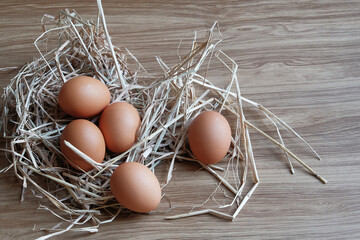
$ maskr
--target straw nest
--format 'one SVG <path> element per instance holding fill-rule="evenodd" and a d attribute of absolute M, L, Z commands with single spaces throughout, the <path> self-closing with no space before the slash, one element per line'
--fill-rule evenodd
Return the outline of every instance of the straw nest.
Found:
<path fill-rule="evenodd" d="M 39 208 L 48 210 L 69 224 L 65 229 L 55 225 L 44 239 L 70 230 L 96 232 L 100 224 L 111 222 L 123 209 L 115 200 L 110 191 L 109 178 L 116 167 L 124 161 L 139 161 L 155 171 L 157 166 L 166 160 L 169 164 L 168 173 L 164 186 L 171 180 L 175 161 L 195 161 L 187 143 L 186 134 L 190 121 L 204 110 L 214 110 L 236 119 L 232 135 L 232 144 L 225 158 L 228 167 L 224 168 L 217 166 L 199 164 L 219 181 L 217 189 L 224 187 L 231 192 L 230 202 L 215 209 L 202 209 L 166 218 L 174 219 L 202 214 L 210 214 L 230 220 L 234 220 L 259 183 L 249 132 L 249 128 L 253 128 L 283 150 L 287 156 L 290 171 L 293 172 L 292 161 L 297 161 L 322 182 L 326 183 L 325 179 L 320 176 L 305 163 L 286 148 L 281 136 L 280 128 L 290 132 L 302 141 L 318 156 L 309 145 L 296 132 L 277 116 L 261 105 L 242 96 L 238 79 L 236 63 L 217 47 L 222 40 L 217 23 L 213 25 L 204 39 L 198 40 L 195 35 L 190 51 L 174 66 L 170 67 L 159 58 L 157 60 L 163 70 L 162 77 L 144 82 L 140 75 L 144 70 L 133 55 L 125 48 L 113 47 L 108 33 L 102 8 L 99 1 L 99 14 L 96 22 L 83 20 L 75 11 L 63 10 L 57 18 L 45 15 L 42 22 L 44 33 L 35 40 L 35 45 L 40 54 L 39 58 L 24 66 L 5 89 L 2 122 L 3 137 L 7 139 L 6 153 L 10 162 L 9 166 L 1 171 L 13 169 L 25 189 L 29 182 L 35 190 L 34 194 L 46 197 L 51 204 Z M 107 153 L 103 164 L 96 163 L 80 152 L 78 153 L 96 167 L 91 172 L 79 172 L 68 166 L 63 155 L 59 149 L 59 136 L 67 124 L 73 119 L 60 110 L 57 103 L 57 96 L 60 88 L 65 81 L 79 75 L 86 75 L 95 77 L 107 85 L 112 95 L 112 101 L 126 101 L 134 105 L 138 110 L 142 119 L 138 140 L 132 148 L 118 155 Z M 253 107 L 263 114 L 276 129 L 278 134 L 278 140 L 274 139 L 247 120 L 243 110 L 243 103 Z M 210 61 L 217 61 L 230 73 L 227 87 L 219 88 L 206 78 Z M 46 179 L 54 183 L 44 186 L 38 179 Z M 235 210 L 230 214 L 221 210 L 230 206 Z M 51 42 L 57 43 L 55 49 L 47 49 Z M 96 123 L 98 116 L 89 120 Z M 230 181 L 230 170 L 234 180 Z M 133 63 L 130 71 L 129 61 Z M 245 188 L 250 182 L 251 188 Z M 83 225 L 92 222 L 92 226 Z M 199 74 L 201 70 L 206 74 Z"/>

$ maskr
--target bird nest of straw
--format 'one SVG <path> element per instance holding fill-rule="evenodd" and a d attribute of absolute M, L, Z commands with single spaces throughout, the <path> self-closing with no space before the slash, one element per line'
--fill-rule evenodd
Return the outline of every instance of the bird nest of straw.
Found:
<path fill-rule="evenodd" d="M 167 176 L 162 186 L 170 182 L 176 161 L 195 161 L 219 182 L 217 188 L 225 188 L 233 195 L 225 197 L 231 201 L 217 208 L 203 209 L 169 217 L 166 219 L 174 219 L 202 214 L 209 214 L 233 221 L 250 197 L 260 182 L 256 167 L 249 131 L 250 127 L 268 139 L 284 151 L 287 158 L 290 171 L 293 172 L 292 161 L 297 161 L 313 176 L 326 183 L 324 179 L 286 147 L 281 136 L 281 131 L 285 130 L 295 135 L 318 156 L 308 143 L 295 132 L 289 125 L 263 106 L 241 95 L 237 72 L 237 64 L 217 47 L 222 39 L 217 23 L 213 25 L 203 39 L 194 38 L 190 49 L 175 66 L 169 66 L 160 58 L 156 58 L 163 71 L 160 77 L 147 80 L 139 73 L 147 73 L 128 49 L 113 46 L 107 30 L 104 14 L 100 3 L 97 21 L 85 21 L 74 11 L 64 10 L 56 17 L 45 15 L 42 21 L 43 33 L 34 41 L 40 57 L 22 67 L 3 92 L 4 104 L 2 114 L 2 124 L 3 137 L 7 139 L 5 152 L 10 163 L 3 171 L 13 169 L 17 177 L 22 181 L 23 189 L 30 183 L 36 194 L 47 198 L 50 205 L 40 207 L 48 210 L 69 224 L 67 228 L 53 227 L 47 238 L 68 231 L 83 231 L 96 232 L 100 224 L 112 221 L 123 209 L 115 200 L 110 190 L 109 182 L 111 174 L 118 165 L 129 160 L 143 163 L 156 173 L 156 168 L 165 161 L 169 163 Z M 57 95 L 64 82 L 79 75 L 93 76 L 106 84 L 112 94 L 111 102 L 127 101 L 138 109 L 142 120 L 137 141 L 128 151 L 117 155 L 107 152 L 103 163 L 97 164 L 86 159 L 96 167 L 88 172 L 77 171 L 68 166 L 60 149 L 59 139 L 63 129 L 73 118 L 61 111 L 57 102 Z M 195 159 L 191 152 L 187 142 L 187 130 L 190 122 L 200 113 L 206 110 L 213 110 L 233 118 L 231 146 L 224 160 L 228 164 L 225 168 L 215 165 L 205 165 Z M 252 107 L 264 115 L 277 131 L 277 139 L 271 137 L 248 120 L 243 110 L 243 104 Z M 229 74 L 226 88 L 217 87 L 209 80 L 207 71 L 210 61 L 217 61 Z M 44 186 L 39 179 L 47 179 L 54 184 Z M 231 213 L 222 210 L 229 206 L 233 207 Z M 99 116 L 88 119 L 96 124 Z M 56 43 L 56 48 L 48 49 L 51 42 Z M 93 226 L 85 226 L 89 221 Z"/>

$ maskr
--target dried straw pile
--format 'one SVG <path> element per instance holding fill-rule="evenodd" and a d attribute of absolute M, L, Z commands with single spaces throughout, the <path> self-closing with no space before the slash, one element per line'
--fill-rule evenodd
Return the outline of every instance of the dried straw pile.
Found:
<path fill-rule="evenodd" d="M 162 78 L 152 80 L 150 84 L 142 81 L 138 74 L 142 70 L 141 66 L 127 49 L 114 47 L 110 41 L 100 1 L 99 2 L 99 15 L 96 23 L 83 20 L 76 12 L 62 11 L 57 18 L 46 15 L 43 19 L 44 33 L 34 42 L 41 57 L 24 66 L 5 89 L 4 96 L 4 108 L 2 114 L 2 126 L 4 137 L 8 139 L 6 152 L 11 165 L 2 171 L 14 169 L 16 176 L 23 181 L 24 190 L 30 182 L 32 186 L 52 203 L 52 208 L 41 206 L 69 223 L 68 227 L 55 226 L 44 239 L 70 230 L 96 232 L 99 225 L 113 220 L 123 210 L 115 201 L 109 189 L 109 178 L 113 170 L 124 161 L 139 161 L 154 169 L 165 160 L 171 162 L 165 186 L 171 179 L 175 161 L 180 160 L 195 161 L 187 144 L 186 134 L 190 121 L 203 110 L 214 110 L 237 118 L 236 124 L 233 128 L 232 144 L 226 158 L 227 168 L 202 165 L 202 167 L 219 180 L 219 187 L 225 186 L 232 194 L 230 203 L 217 209 L 205 209 L 167 218 L 173 219 L 207 213 L 230 220 L 234 220 L 259 183 L 249 132 L 249 127 L 254 129 L 284 150 L 288 158 L 289 168 L 293 171 L 290 159 L 294 159 L 304 166 L 310 173 L 325 183 L 326 181 L 284 146 L 280 132 L 280 127 L 294 134 L 311 148 L 298 134 L 279 118 L 261 105 L 241 96 L 236 63 L 216 47 L 222 40 L 216 22 L 204 40 L 200 41 L 195 38 L 190 52 L 180 60 L 176 66 L 168 67 L 160 58 L 156 59 L 164 71 Z M 103 164 L 94 164 L 96 168 L 87 173 L 75 171 L 67 165 L 62 154 L 59 150 L 59 137 L 64 127 L 73 119 L 60 110 L 57 103 L 57 94 L 64 81 L 79 75 L 93 76 L 104 82 L 109 88 L 112 95 L 112 101 L 128 101 L 139 110 L 142 120 L 138 142 L 128 151 L 119 155 L 107 154 Z M 262 112 L 277 129 L 279 141 L 269 136 L 248 121 L 243 112 L 242 104 L 248 104 Z M 219 61 L 230 74 L 228 86 L 223 89 L 215 86 L 198 72 L 202 69 L 206 69 L 211 61 Z M 51 180 L 52 184 L 45 187 L 37 182 L 38 178 Z M 224 213 L 220 209 L 229 206 L 236 207 L 232 214 Z M 58 43 L 55 49 L 45 49 L 54 40 Z M 128 63 L 130 60 L 139 68 L 130 71 Z M 229 181 L 230 171 L 234 173 L 235 181 Z M 245 191 L 245 183 L 252 183 L 251 188 Z M 86 222 L 93 222 L 91 227 L 85 226 Z M 96 122 L 98 117 L 94 117 L 91 121 Z M 247 175 L 253 175 L 250 181 Z"/>

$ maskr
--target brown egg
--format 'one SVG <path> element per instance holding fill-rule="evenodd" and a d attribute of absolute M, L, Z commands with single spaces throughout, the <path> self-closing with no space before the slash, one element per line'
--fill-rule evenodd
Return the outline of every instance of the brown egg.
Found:
<path fill-rule="evenodd" d="M 99 122 L 99 127 L 103 134 L 105 139 L 106 147 L 111 151 L 115 153 L 119 153 L 124 152 L 130 148 L 135 143 L 136 139 L 136 135 L 141 123 L 140 115 L 137 111 L 131 104 L 124 102 L 115 102 L 106 107 L 101 116 Z"/>
<path fill-rule="evenodd" d="M 137 212 L 146 213 L 151 211 L 155 209 L 159 205 L 161 198 L 161 188 L 159 182 L 157 178 L 149 168 L 142 164 L 135 162 L 126 162 L 117 167 L 113 173 L 111 177 L 110 184 L 111 190 L 117 201 L 123 206 L 133 211 Z"/>
<path fill-rule="evenodd" d="M 105 84 L 98 80 L 94 78 L 85 76 L 81 76 L 70 79 L 61 87 L 58 97 L 58 102 L 62 110 L 68 114 L 75 117 L 82 118 L 88 118 L 100 113 L 110 102 L 110 93 L 108 89 Z"/>
<path fill-rule="evenodd" d="M 222 115 L 217 112 L 213 111 L 206 111 L 197 116 L 191 123 L 189 128 L 188 135 L 189 144 L 192 152 L 198 160 L 205 164 L 213 164 L 218 162 L 222 160 L 226 154 L 230 146 L 231 140 L 231 130 L 228 121 Z"/>
<path fill-rule="evenodd" d="M 64 141 L 67 141 L 98 163 L 102 162 L 104 158 L 106 149 L 104 139 L 102 134 L 100 130 L 96 125 L 91 122 L 87 120 L 81 119 L 76 119 L 69 123 L 63 131 L 60 140 L 60 145 L 61 151 L 68 159 L 70 165 L 77 169 L 81 168 L 82 170 L 87 171 L 91 170 L 94 167 L 88 163 L 75 153 L 75 152 L 65 145 Z"/>

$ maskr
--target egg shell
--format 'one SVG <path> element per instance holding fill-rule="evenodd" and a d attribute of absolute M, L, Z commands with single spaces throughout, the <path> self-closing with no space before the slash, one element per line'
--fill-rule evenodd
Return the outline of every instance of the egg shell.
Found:
<path fill-rule="evenodd" d="M 135 143 L 136 139 L 137 132 L 139 128 L 141 123 L 141 119 L 139 114 L 137 110 L 130 104 L 126 102 L 115 102 L 106 107 L 102 113 L 99 122 L 99 127 L 104 135 L 106 146 L 109 150 L 115 153 L 120 153 L 124 152 L 130 148 Z"/>
<path fill-rule="evenodd" d="M 93 166 L 87 162 L 79 156 L 64 143 L 65 140 L 72 144 L 75 147 L 98 163 L 102 163 L 105 156 L 106 147 L 105 146 L 105 142 L 102 134 L 99 128 L 93 123 L 87 120 L 83 119 L 76 119 L 71 122 L 66 126 L 61 135 L 60 140 L 60 145 L 61 151 L 67 158 L 69 164 L 75 168 L 79 170 L 79 168 L 85 171 L 93 170 Z"/>
<path fill-rule="evenodd" d="M 80 118 L 86 118 L 91 117 L 100 113 L 110 102 L 110 94 L 109 90 L 105 84 L 98 80 L 94 78 L 86 76 L 79 76 L 68 80 L 61 88 L 58 97 L 58 102 L 62 110 L 68 114 L 75 117 Z"/>
<path fill-rule="evenodd" d="M 111 190 L 117 201 L 123 206 L 133 211 L 142 213 L 146 213 L 151 211 L 157 208 L 161 200 L 161 188 L 159 182 L 157 178 L 149 168 L 142 164 L 137 162 L 126 162 L 117 167 L 111 176 L 110 185 Z"/>
<path fill-rule="evenodd" d="M 189 144 L 192 152 L 196 158 L 198 160 L 205 164 L 213 164 L 218 162 L 222 160 L 226 154 L 230 146 L 231 142 L 231 129 L 229 124 L 225 117 L 217 112 L 213 111 L 207 111 L 198 115 L 191 123 L 189 127 L 188 136 Z"/>

